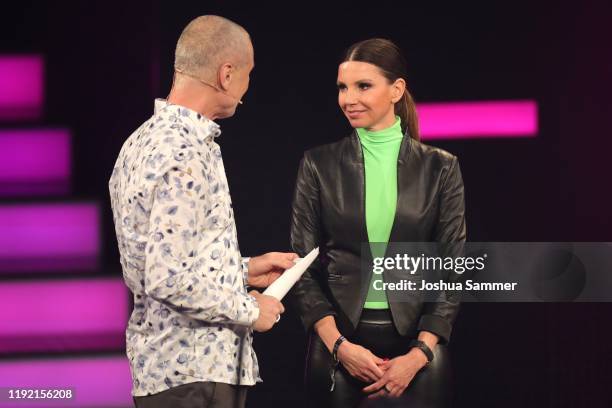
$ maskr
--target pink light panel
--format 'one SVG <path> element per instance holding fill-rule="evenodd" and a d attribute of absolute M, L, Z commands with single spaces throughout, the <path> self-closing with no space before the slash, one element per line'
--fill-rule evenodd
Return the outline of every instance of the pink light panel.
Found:
<path fill-rule="evenodd" d="M 39 119 L 42 112 L 43 102 L 44 62 L 42 56 L 38 55 L 5 55 L 0 57 L 0 120 L 8 120 Z"/>
<path fill-rule="evenodd" d="M 69 191 L 70 169 L 70 132 L 65 129 L 38 129 L 34 130 L 0 130 L 0 195 L 8 196 L 14 195 L 63 194 Z"/>
<path fill-rule="evenodd" d="M 437 103 L 423 103 L 417 105 L 417 110 L 421 135 L 424 140 L 447 139 L 492 138 L 525 137 L 535 137 L 538 131 L 537 102 L 529 100 L 523 101 L 497 101 L 475 102 Z"/>
<path fill-rule="evenodd" d="M 86 268 L 95 267 L 100 247 L 99 226 L 99 211 L 96 204 L 88 203 L 59 203 L 57 204 L 32 204 L 0 206 L 0 271 L 11 272 L 30 269 L 47 271 Z"/>
<path fill-rule="evenodd" d="M 93 407 L 103 407 L 107 408 L 122 407 L 133 407 L 133 401 L 131 395 L 131 380 L 128 361 L 125 355 L 100 357 L 44 359 L 13 361 L 0 361 L 0 387 L 50 389 L 72 389 L 74 393 L 74 398 L 70 400 L 30 400 L 10 403 L 4 390 L 0 403 L 0 407 L 78 407 L 82 408 Z"/>
<path fill-rule="evenodd" d="M 129 314 L 129 294 L 122 279 L 108 279 L 101 279 L 4 282 L 0 287 L 0 353 L 39 351 L 72 351 L 112 349 L 122 349 L 125 345 L 125 331 Z"/>

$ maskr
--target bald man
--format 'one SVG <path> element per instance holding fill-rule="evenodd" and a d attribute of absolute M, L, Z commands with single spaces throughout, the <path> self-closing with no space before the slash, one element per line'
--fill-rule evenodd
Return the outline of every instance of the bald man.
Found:
<path fill-rule="evenodd" d="M 123 145 L 109 182 L 111 201 L 124 279 L 134 296 L 134 309 L 126 330 L 127 350 L 133 381 L 132 393 L 137 407 L 244 407 L 247 387 L 261 381 L 256 357 L 252 347 L 252 331 L 268 331 L 285 310 L 278 300 L 255 291 L 247 293 L 246 286 L 265 287 L 293 264 L 297 254 L 274 252 L 251 258 L 243 258 L 240 253 L 231 201 L 220 149 L 215 140 L 222 132 L 215 120 L 232 117 L 249 85 L 249 75 L 254 66 L 254 53 L 249 34 L 237 24 L 218 16 L 201 16 L 189 23 L 178 40 L 175 58 L 175 76 L 168 100 L 156 100 L 154 115 L 132 134 Z"/>

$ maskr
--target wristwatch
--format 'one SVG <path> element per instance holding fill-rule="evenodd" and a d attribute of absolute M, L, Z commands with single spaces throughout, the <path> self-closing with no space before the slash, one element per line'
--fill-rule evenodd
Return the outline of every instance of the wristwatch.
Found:
<path fill-rule="evenodd" d="M 412 348 L 417 348 L 421 350 L 426 356 L 428 361 L 427 360 L 427 364 L 431 363 L 434 359 L 434 355 L 432 351 L 427 345 L 425 342 L 416 339 L 411 341 L 409 347 Z"/>

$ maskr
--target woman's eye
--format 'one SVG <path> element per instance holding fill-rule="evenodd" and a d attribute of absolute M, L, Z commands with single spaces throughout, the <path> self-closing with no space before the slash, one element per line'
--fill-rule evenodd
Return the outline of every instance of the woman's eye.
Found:
<path fill-rule="evenodd" d="M 371 85 L 366 83 L 361 83 L 363 84 L 359 84 L 359 89 L 364 90 L 370 89 Z"/>
<path fill-rule="evenodd" d="M 346 90 L 346 86 L 342 84 L 338 84 L 340 85 L 337 85 L 337 87 L 339 91 L 343 91 Z"/>

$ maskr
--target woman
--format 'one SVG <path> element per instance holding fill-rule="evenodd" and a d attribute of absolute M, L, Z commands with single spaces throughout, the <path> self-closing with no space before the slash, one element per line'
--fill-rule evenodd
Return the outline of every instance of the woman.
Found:
<path fill-rule="evenodd" d="M 414 103 L 406 87 L 406 63 L 397 46 L 385 39 L 371 39 L 354 44 L 348 49 L 338 71 L 338 103 L 355 131 L 343 140 L 307 151 L 300 165 L 293 202 L 291 240 L 294 251 L 302 256 L 319 245 L 322 254 L 293 289 L 294 296 L 303 322 L 310 333 L 306 377 L 309 406 L 355 407 L 367 397 L 401 397 L 423 406 L 444 406 L 450 396 L 446 347 L 459 304 L 451 295 L 433 303 L 425 303 L 419 295 L 400 301 L 383 292 L 372 290 L 372 268 L 361 268 L 362 261 L 371 262 L 372 256 L 384 256 L 384 246 L 374 245 L 361 257 L 361 243 L 414 242 L 465 242 L 465 228 L 463 182 L 456 157 L 444 151 L 420 143 Z"/>

